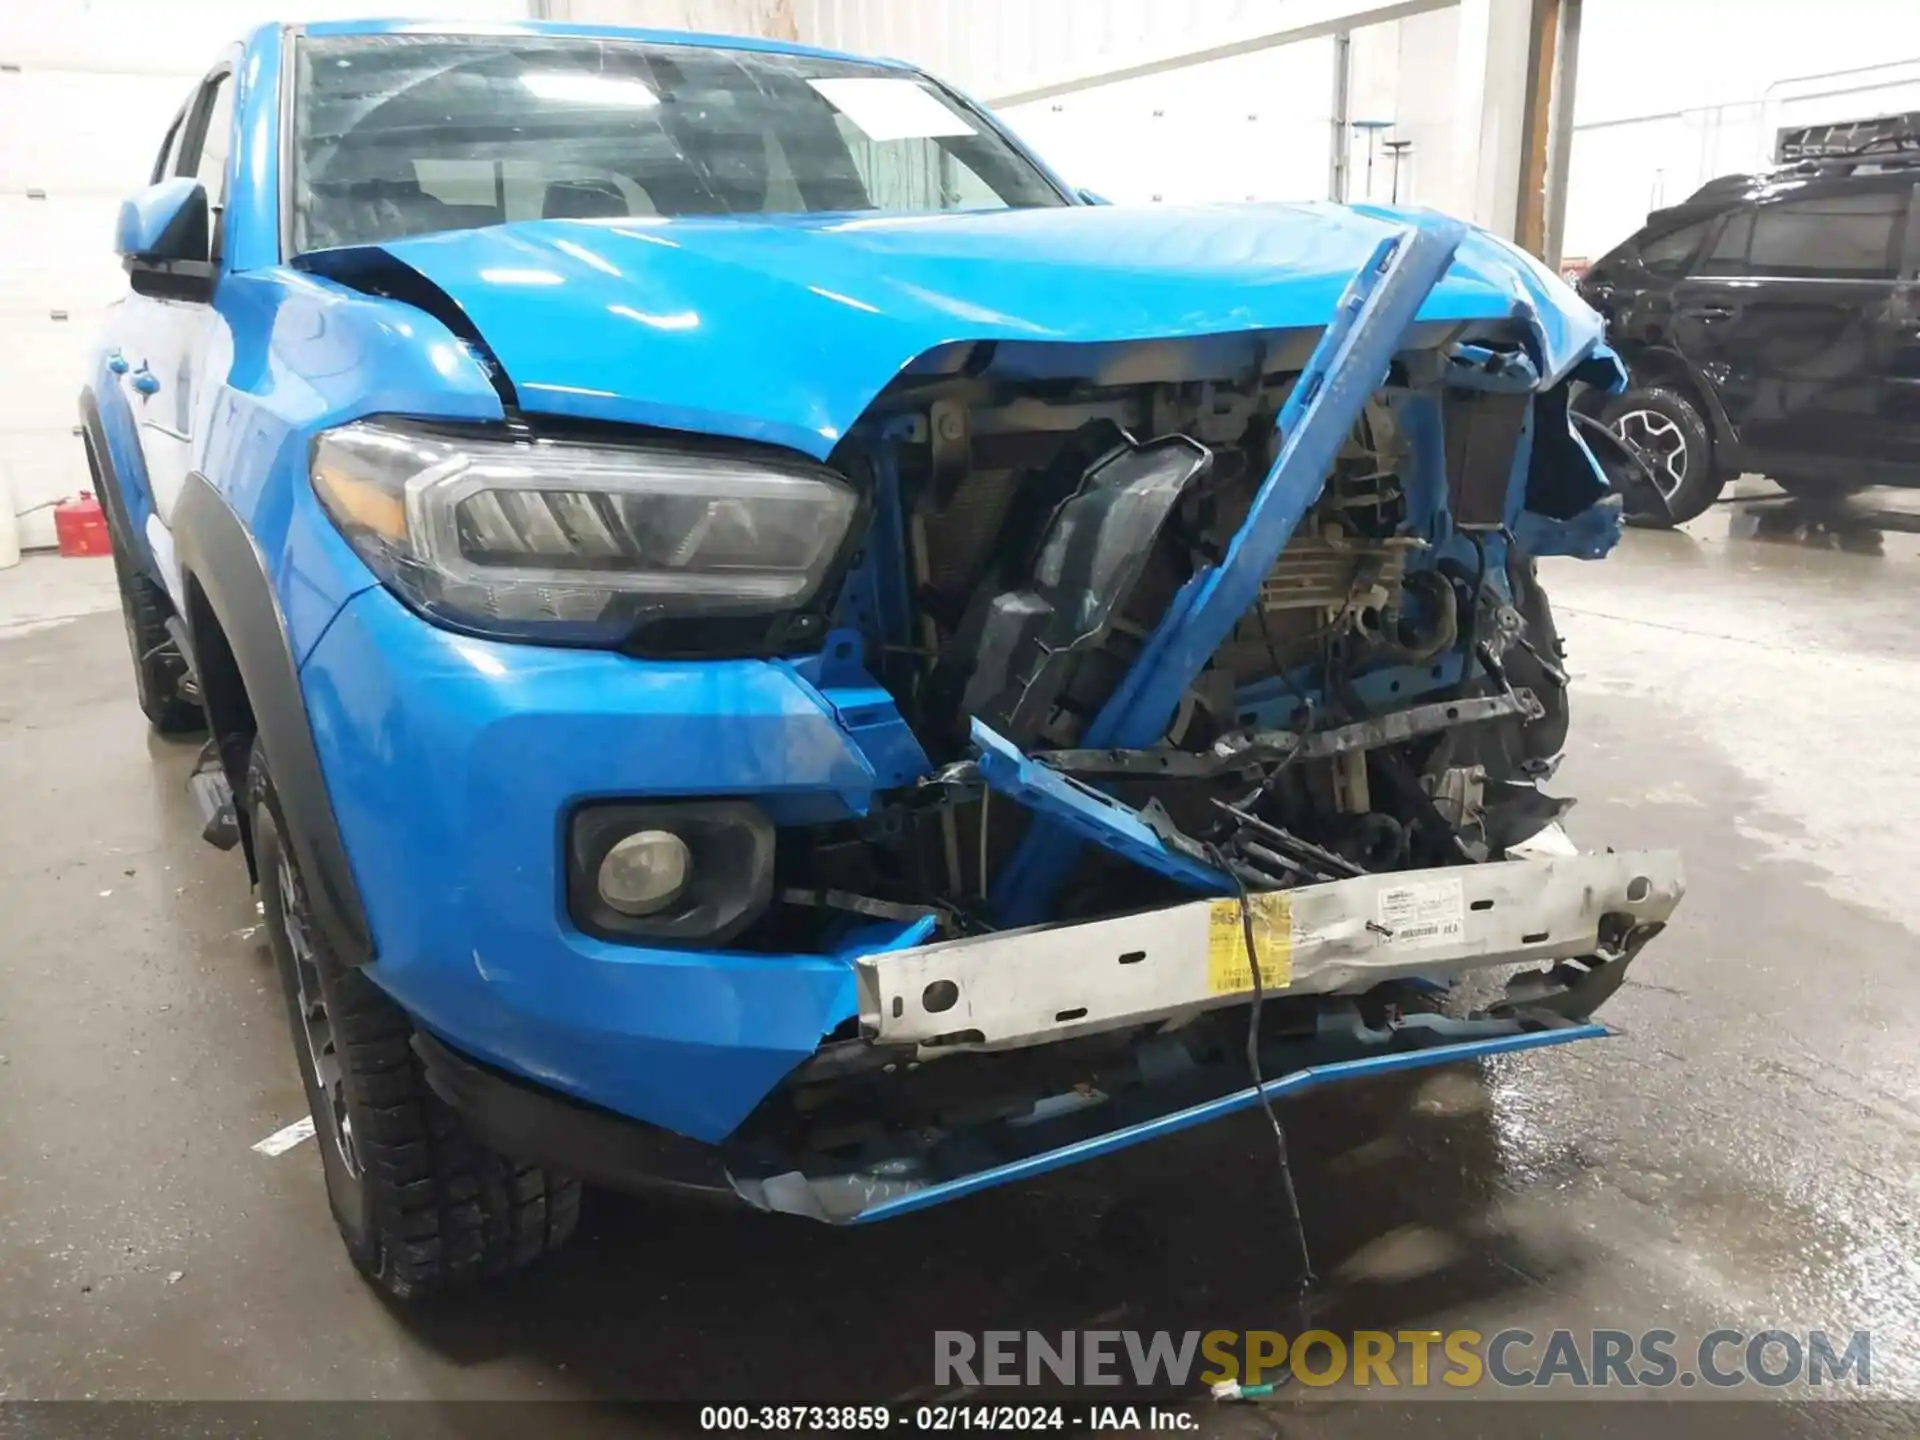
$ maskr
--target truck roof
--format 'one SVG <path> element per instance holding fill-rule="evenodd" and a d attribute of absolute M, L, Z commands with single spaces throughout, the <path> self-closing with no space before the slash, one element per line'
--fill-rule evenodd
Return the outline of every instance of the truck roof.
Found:
<path fill-rule="evenodd" d="M 316 36 L 370 36 L 411 34 L 473 36 L 535 36 L 613 39 L 665 45 L 681 45 L 787 54 L 911 69 L 904 61 L 840 51 L 758 36 L 545 21 L 478 21 L 455 19 L 415 20 L 393 18 L 329 19 L 283 26 L 286 32 Z"/>

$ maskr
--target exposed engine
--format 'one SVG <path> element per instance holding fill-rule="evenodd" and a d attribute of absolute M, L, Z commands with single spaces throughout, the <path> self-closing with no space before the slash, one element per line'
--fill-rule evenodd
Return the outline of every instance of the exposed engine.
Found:
<path fill-rule="evenodd" d="M 1274 424 L 1296 376 L 1106 384 L 1072 378 L 1011 381 L 953 372 L 895 382 L 841 448 L 845 463 L 876 479 L 883 497 L 841 605 L 840 624 L 860 631 L 868 670 L 883 683 L 938 773 L 865 821 L 822 827 L 783 861 L 783 898 L 802 907 L 898 920 L 933 912 L 945 934 L 1133 909 L 1192 892 L 1108 849 L 1087 845 L 1044 914 L 1025 914 L 1006 891 L 1033 815 L 990 794 L 969 755 L 978 724 L 1074 784 L 1137 810 L 1167 848 L 1264 890 L 1376 871 L 1480 861 L 1539 831 L 1565 807 L 1539 793 L 1565 735 L 1566 705 L 1557 634 L 1530 560 L 1507 529 L 1509 487 L 1529 484 L 1515 448 L 1532 395 L 1447 387 L 1439 355 L 1424 392 L 1397 373 L 1372 399 L 1239 625 L 1207 662 L 1156 745 L 1113 748 L 1097 734 L 1098 718 L 1191 578 L 1226 554 L 1281 444 Z M 1513 348 L 1475 352 L 1506 364 Z"/>

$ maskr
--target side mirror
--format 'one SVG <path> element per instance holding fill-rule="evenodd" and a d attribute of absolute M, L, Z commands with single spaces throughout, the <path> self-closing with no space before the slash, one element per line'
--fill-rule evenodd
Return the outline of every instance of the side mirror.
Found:
<path fill-rule="evenodd" d="M 209 210 L 204 184 L 190 177 L 174 177 L 143 189 L 121 204 L 116 224 L 115 246 L 135 292 L 160 298 L 206 301 L 212 294 L 217 270 L 211 259 Z"/>

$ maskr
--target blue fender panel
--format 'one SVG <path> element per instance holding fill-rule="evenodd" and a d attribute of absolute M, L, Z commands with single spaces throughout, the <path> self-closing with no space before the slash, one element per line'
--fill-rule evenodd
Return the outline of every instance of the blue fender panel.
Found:
<path fill-rule="evenodd" d="M 785 813 L 864 808 L 876 779 L 820 694 L 781 666 L 759 661 L 646 662 L 606 652 L 494 643 L 432 628 L 378 587 L 354 596 L 313 649 L 301 674 L 316 744 L 381 958 L 366 972 L 431 1029 L 467 1053 L 576 1097 L 703 1141 L 723 1139 L 776 1083 L 857 1009 L 851 962 L 835 957 L 653 948 L 600 941 L 572 928 L 564 906 L 563 829 L 572 806 L 592 798 L 738 795 L 756 799 L 778 823 Z"/>
<path fill-rule="evenodd" d="M 338 285 L 283 269 L 229 276 L 217 291 L 202 383 L 222 387 L 196 440 L 195 468 L 217 488 L 251 535 L 274 589 L 295 658 L 302 661 L 349 597 L 378 583 L 321 510 L 307 479 L 311 438 L 316 431 L 374 414 L 403 414 L 472 422 L 498 421 L 503 414 L 498 397 L 463 345 L 433 318 L 398 302 L 369 298 Z"/>

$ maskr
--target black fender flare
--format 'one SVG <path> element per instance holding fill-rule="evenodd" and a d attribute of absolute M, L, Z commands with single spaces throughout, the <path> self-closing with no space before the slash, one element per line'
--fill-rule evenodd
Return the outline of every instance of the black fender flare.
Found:
<path fill-rule="evenodd" d="M 1690 397 L 1696 400 L 1702 410 L 1715 450 L 1721 453 L 1738 447 L 1740 439 L 1715 390 L 1695 365 L 1676 349 L 1664 344 L 1635 344 L 1628 342 L 1614 347 L 1629 370 L 1629 386 L 1635 388 L 1662 383 L 1658 376 L 1646 378 L 1635 372 L 1635 366 L 1651 362 L 1658 372 L 1680 376 Z"/>
<path fill-rule="evenodd" d="M 97 397 L 91 385 L 82 389 L 79 402 L 82 429 L 92 465 L 96 495 L 106 515 L 110 533 L 131 562 L 138 557 L 141 538 L 134 534 L 106 440 Z"/>
<path fill-rule="evenodd" d="M 376 958 L 372 935 L 325 782 L 285 624 L 259 548 L 228 503 L 204 476 L 190 471 L 176 505 L 170 529 L 186 592 L 184 623 L 235 798 L 243 811 L 247 755 L 224 743 L 211 647 L 196 630 L 201 603 L 221 632 L 244 691 L 257 737 L 271 758 L 273 781 L 314 921 L 335 958 L 347 965 L 365 965 Z"/>

